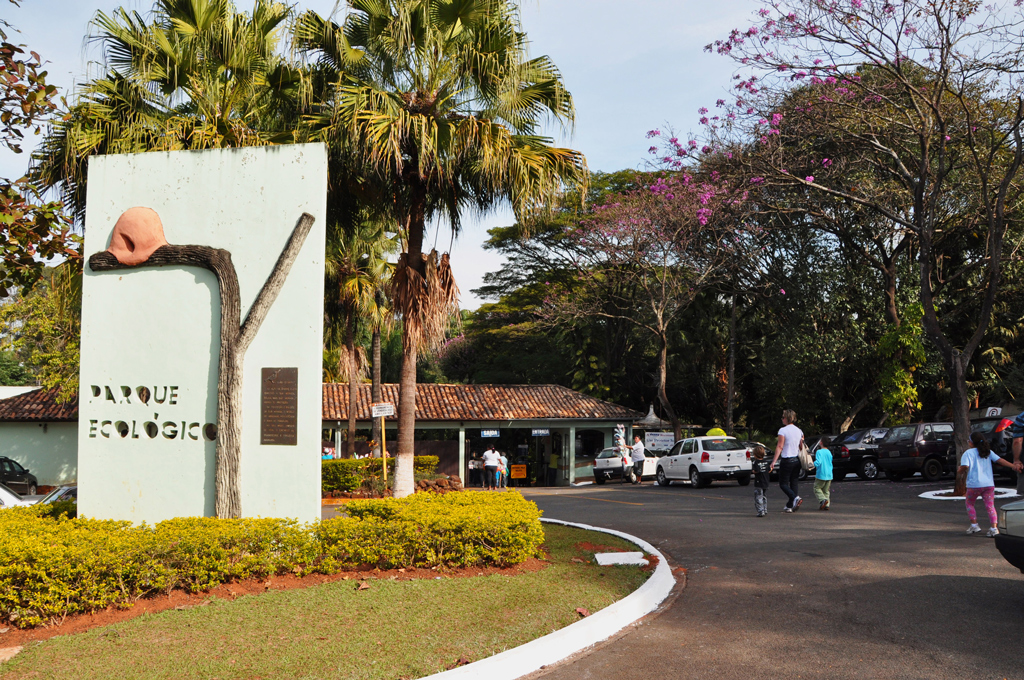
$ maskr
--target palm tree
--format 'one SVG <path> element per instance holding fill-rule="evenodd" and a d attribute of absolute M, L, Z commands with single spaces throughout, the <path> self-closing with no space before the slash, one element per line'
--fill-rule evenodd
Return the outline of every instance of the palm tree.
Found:
<path fill-rule="evenodd" d="M 93 34 L 89 40 L 101 46 L 105 74 L 82 85 L 64 120 L 57 121 L 34 156 L 33 177 L 47 187 L 57 187 L 79 225 L 84 221 L 87 157 L 94 155 L 207 148 L 252 146 L 292 142 L 298 118 L 302 73 L 277 52 L 291 9 L 287 5 L 269 0 L 255 0 L 251 13 L 238 13 L 229 0 L 157 0 L 149 19 L 119 7 L 110 14 L 97 12 L 91 23 Z"/>
<path fill-rule="evenodd" d="M 568 125 L 574 120 L 574 105 L 556 67 L 547 57 L 529 58 L 516 4 L 510 0 L 348 0 L 349 10 L 341 26 L 309 11 L 298 18 L 294 34 L 299 50 L 315 59 L 316 72 L 332 83 L 332 91 L 316 112 L 306 118 L 311 138 L 326 141 L 333 149 L 361 161 L 372 180 L 386 192 L 386 205 L 400 226 L 404 242 L 393 279 L 392 298 L 404 325 L 399 414 L 398 457 L 394 490 L 397 497 L 412 494 L 417 355 L 421 344 L 440 341 L 457 303 L 457 290 L 446 255 L 422 251 L 427 220 L 443 217 L 457 233 L 465 209 L 485 211 L 508 202 L 522 221 L 569 183 L 586 182 L 586 163 L 581 153 L 555 146 L 538 132 L 544 119 Z"/>
<path fill-rule="evenodd" d="M 369 321 L 375 340 L 374 363 L 375 389 L 379 394 L 379 341 L 381 328 L 390 324 L 390 307 L 380 303 L 380 291 L 389 285 L 395 265 L 387 260 L 397 249 L 396 237 L 388 235 L 384 222 L 363 218 L 347 226 L 336 221 L 329 224 L 325 265 L 325 355 L 334 361 L 324 363 L 337 366 L 337 371 L 327 370 L 328 375 L 336 379 L 344 379 L 348 384 L 349 400 L 346 454 L 354 456 L 358 384 L 365 374 L 366 356 L 354 342 L 361 318 Z"/>

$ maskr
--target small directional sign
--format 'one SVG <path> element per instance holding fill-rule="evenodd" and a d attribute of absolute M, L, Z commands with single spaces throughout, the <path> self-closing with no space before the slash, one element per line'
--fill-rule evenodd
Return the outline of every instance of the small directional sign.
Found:
<path fill-rule="evenodd" d="M 395 407 L 393 403 L 385 402 L 379 403 L 371 404 L 372 417 L 376 418 L 379 417 L 395 416 Z"/>
<path fill-rule="evenodd" d="M 550 434 L 550 430 L 545 428 L 536 428 L 532 430 L 532 436 L 540 437 L 549 436 Z"/>
<path fill-rule="evenodd" d="M 500 436 L 500 430 L 496 429 L 481 429 L 481 437 L 488 438 L 488 437 L 492 438 L 496 438 Z"/>

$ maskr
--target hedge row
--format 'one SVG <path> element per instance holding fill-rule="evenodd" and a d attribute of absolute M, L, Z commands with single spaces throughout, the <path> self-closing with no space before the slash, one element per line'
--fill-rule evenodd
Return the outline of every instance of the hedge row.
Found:
<path fill-rule="evenodd" d="M 537 506 L 516 494 L 417 494 L 406 498 L 352 502 L 350 516 L 304 525 L 285 519 L 253 519 L 179 518 L 148 526 L 124 522 L 53 516 L 45 506 L 0 510 L 0 618 L 23 628 L 113 606 L 126 608 L 139 598 L 181 588 L 196 593 L 233 580 L 287 573 L 330 573 L 350 568 L 450 567 L 517 564 L 538 554 L 543 537 Z"/>
<path fill-rule="evenodd" d="M 366 488 L 371 481 L 382 477 L 382 458 L 377 458 L 327 460 L 322 462 L 322 490 L 325 494 L 333 491 L 348 492 Z M 414 461 L 414 473 L 429 475 L 433 474 L 438 464 L 438 456 L 415 456 Z M 393 478 L 395 467 L 395 458 L 388 458 L 388 480 Z"/>

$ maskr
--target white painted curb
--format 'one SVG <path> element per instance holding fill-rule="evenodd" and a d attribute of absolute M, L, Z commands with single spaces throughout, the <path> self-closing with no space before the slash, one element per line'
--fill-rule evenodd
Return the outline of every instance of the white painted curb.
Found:
<path fill-rule="evenodd" d="M 947 496 L 939 495 L 953 492 L 953 489 L 940 489 L 919 494 L 920 498 L 932 500 L 949 500 L 966 501 L 966 496 Z M 1019 497 L 1015 489 L 1011 488 L 995 487 L 994 500 L 1005 500 Z"/>
<path fill-rule="evenodd" d="M 657 608 L 671 592 L 675 585 L 675 580 L 664 556 L 649 543 L 626 533 L 582 524 L 542 518 L 543 522 L 579 528 L 614 535 L 638 545 L 647 553 L 657 556 L 658 564 L 654 572 L 642 586 L 621 600 L 573 624 L 520 646 L 464 666 L 428 676 L 422 680 L 446 680 L 485 677 L 489 680 L 515 680 L 548 665 L 556 663 L 613 635 Z"/>

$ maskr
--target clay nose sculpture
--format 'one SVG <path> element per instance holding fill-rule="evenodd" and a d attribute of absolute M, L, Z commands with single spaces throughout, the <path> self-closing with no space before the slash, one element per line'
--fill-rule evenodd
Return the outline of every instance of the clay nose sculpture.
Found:
<path fill-rule="evenodd" d="M 146 262 L 156 249 L 167 244 L 160 217 L 154 210 L 144 207 L 133 207 L 123 213 L 115 224 L 108 250 L 122 265 L 133 266 Z"/>

